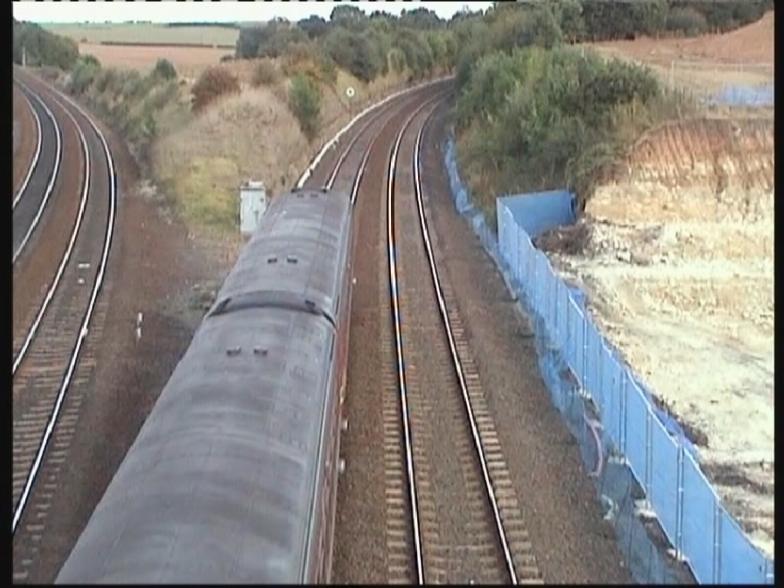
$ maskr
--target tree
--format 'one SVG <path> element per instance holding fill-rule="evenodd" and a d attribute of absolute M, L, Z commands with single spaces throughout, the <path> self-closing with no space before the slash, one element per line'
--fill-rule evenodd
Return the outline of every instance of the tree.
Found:
<path fill-rule="evenodd" d="M 402 10 L 399 21 L 401 25 L 419 29 L 429 29 L 440 28 L 444 23 L 435 12 L 423 7 L 419 7 L 412 10 Z"/>
<path fill-rule="evenodd" d="M 289 92 L 289 106 L 292 112 L 298 120 L 301 130 L 311 142 L 317 134 L 320 121 L 321 95 L 317 84 L 307 76 L 302 74 L 297 74 L 292 80 Z"/>
<path fill-rule="evenodd" d="M 299 20 L 297 24 L 299 28 L 307 34 L 310 39 L 318 38 L 324 35 L 329 31 L 330 25 L 326 20 L 316 15 L 312 15 L 304 19 Z"/>
<path fill-rule="evenodd" d="M 360 30 L 364 28 L 367 23 L 368 19 L 367 15 L 358 7 L 347 3 L 341 3 L 336 6 L 331 13 L 330 18 L 330 22 L 336 26 L 343 26 L 352 30 Z"/>

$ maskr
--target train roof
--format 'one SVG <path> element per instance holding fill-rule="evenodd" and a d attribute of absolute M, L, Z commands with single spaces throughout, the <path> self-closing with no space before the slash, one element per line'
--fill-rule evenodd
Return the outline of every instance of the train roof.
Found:
<path fill-rule="evenodd" d="M 228 312 L 233 305 L 253 304 L 262 305 L 270 299 L 277 300 L 283 297 L 310 305 L 334 321 L 337 310 L 348 251 L 348 225 L 350 221 L 350 202 L 348 196 L 340 192 L 316 190 L 300 190 L 280 195 L 274 199 L 262 219 L 258 228 L 242 252 L 219 292 L 212 312 Z"/>
<path fill-rule="evenodd" d="M 57 579 L 58 583 L 302 583 L 318 474 L 334 331 L 323 317 L 276 308 L 251 309 L 205 320 L 108 487 Z"/>

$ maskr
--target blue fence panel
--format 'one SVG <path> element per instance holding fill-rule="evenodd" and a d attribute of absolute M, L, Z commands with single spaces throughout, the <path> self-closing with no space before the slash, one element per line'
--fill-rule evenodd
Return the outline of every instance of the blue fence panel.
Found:
<path fill-rule="evenodd" d="M 739 526 L 722 506 L 720 518 L 720 535 L 721 539 L 720 566 L 720 573 L 718 581 L 721 583 L 740 584 L 751 582 L 765 582 L 766 563 L 764 558 L 743 534 Z"/>
<path fill-rule="evenodd" d="M 628 379 L 626 389 L 626 429 L 627 433 L 626 440 L 626 454 L 629 465 L 637 479 L 644 486 L 647 479 L 646 472 L 648 461 L 648 439 L 646 430 L 650 412 L 649 407 L 643 393 L 634 381 Z"/>
<path fill-rule="evenodd" d="M 572 290 L 553 270 L 547 257 L 534 247 L 527 232 L 521 228 L 506 202 L 515 202 L 527 210 L 533 205 L 541 206 L 545 199 L 538 202 L 497 199 L 498 238 L 494 235 L 481 214 L 473 208 L 470 197 L 457 172 L 454 142 L 449 140 L 445 153 L 451 188 L 456 206 L 469 221 L 475 233 L 534 315 L 537 331 L 543 327 L 548 348 L 539 360 L 555 405 L 562 410 L 573 435 L 586 436 L 586 405 L 551 373 L 558 361 L 564 360 L 599 411 L 605 438 L 614 444 L 626 458 L 626 463 L 644 490 L 668 539 L 685 556 L 698 582 L 743 583 L 774 583 L 773 563 L 755 548 L 732 517 L 720 505 L 712 488 L 697 464 L 696 451 L 686 439 L 681 444 L 669 435 L 681 435 L 680 427 L 666 414 L 652 404 L 649 394 L 633 373 L 606 343 L 584 306 L 584 294 L 578 289 Z M 524 222 L 538 222 L 546 217 L 537 210 L 535 219 L 529 213 Z"/>
<path fill-rule="evenodd" d="M 586 350 L 587 358 L 585 386 L 597 407 L 601 411 L 602 407 L 601 394 L 599 387 L 599 364 L 596 360 L 599 356 L 601 349 L 601 337 L 592 321 L 586 316 Z"/>
<path fill-rule="evenodd" d="M 568 308 L 571 333 L 572 346 L 571 357 L 566 357 L 569 364 L 578 381 L 582 383 L 584 380 L 584 372 L 583 368 L 584 358 L 584 347 L 585 343 L 584 338 L 585 319 L 581 310 L 573 300 L 570 300 Z"/>
<path fill-rule="evenodd" d="M 567 312 L 569 301 L 569 288 L 560 280 L 558 280 L 557 309 L 556 313 L 558 332 L 557 340 L 560 348 L 565 351 L 569 348 L 569 325 L 568 320 L 569 316 Z"/>
<path fill-rule="evenodd" d="M 651 445 L 652 455 L 650 486 L 647 490 L 649 499 L 665 533 L 672 544 L 676 546 L 676 538 L 678 487 L 678 448 L 661 423 L 656 419 L 652 419 Z"/>
<path fill-rule="evenodd" d="M 621 411 L 621 401 L 624 371 L 622 367 L 612 355 L 608 352 L 605 356 L 603 363 L 603 377 L 606 401 L 602 415 L 602 420 L 607 433 L 616 445 L 620 447 L 621 429 L 621 421 L 619 416 Z"/>
<path fill-rule="evenodd" d="M 715 518 L 716 510 L 716 499 L 715 495 L 702 475 L 692 456 L 687 453 L 684 463 L 683 478 L 683 528 L 682 551 L 688 555 L 694 575 L 700 583 L 712 583 L 716 581 L 714 577 L 714 556 L 717 526 Z"/>

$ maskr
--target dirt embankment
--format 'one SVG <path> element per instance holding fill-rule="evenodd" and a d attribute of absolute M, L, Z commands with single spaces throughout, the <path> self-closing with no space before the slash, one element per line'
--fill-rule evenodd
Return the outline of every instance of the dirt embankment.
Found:
<path fill-rule="evenodd" d="M 672 59 L 698 59 L 729 63 L 773 63 L 775 51 L 774 42 L 775 22 L 774 11 L 769 11 L 758 21 L 726 33 L 708 34 L 690 38 L 675 38 L 659 39 L 643 36 L 633 40 L 623 40 L 593 43 L 586 45 L 606 49 L 644 61 L 668 65 Z"/>
<path fill-rule="evenodd" d="M 643 137 L 627 157 L 624 170 L 596 191 L 578 225 L 540 238 L 541 247 L 558 249 L 550 255 L 563 274 L 586 288 L 591 309 L 605 333 L 659 399 L 685 426 L 700 452 L 701 462 L 728 507 L 759 547 L 772 556 L 774 539 L 773 504 L 774 427 L 773 344 L 773 169 L 773 124 L 772 120 L 694 120 L 669 124 Z"/>
<path fill-rule="evenodd" d="M 242 93 L 223 98 L 192 119 L 188 124 L 156 141 L 152 156 L 154 174 L 163 191 L 192 227 L 216 228 L 225 231 L 236 231 L 238 226 L 238 189 L 241 182 L 249 179 L 262 180 L 270 196 L 291 188 L 311 158 L 323 143 L 366 106 L 392 92 L 408 85 L 404 76 L 391 74 L 366 84 L 339 69 L 333 85 L 321 84 L 321 131 L 311 143 L 306 139 L 288 105 L 288 79 L 278 68 L 278 79 L 273 83 L 254 88 L 251 84 L 256 61 L 242 60 L 225 65 L 242 80 Z M 347 99 L 346 91 L 350 86 L 356 92 L 352 100 Z"/>

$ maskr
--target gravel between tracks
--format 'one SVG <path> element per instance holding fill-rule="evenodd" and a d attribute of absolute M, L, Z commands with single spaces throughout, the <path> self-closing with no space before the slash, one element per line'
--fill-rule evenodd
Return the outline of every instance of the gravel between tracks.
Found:
<path fill-rule="evenodd" d="M 392 116 L 381 130 L 368 161 L 363 181 L 360 186 L 355 211 L 354 229 L 357 233 L 353 275 L 356 279 L 352 296 L 348 383 L 344 415 L 349 421 L 349 429 L 341 436 L 341 454 L 346 460 L 346 470 L 339 480 L 333 574 L 333 583 L 386 583 L 388 562 L 386 542 L 386 522 L 382 385 L 383 362 L 393 362 L 394 358 L 382 344 L 382 325 L 390 320 L 387 302 L 385 228 L 386 209 L 383 204 L 386 191 L 385 179 L 390 147 L 400 126 L 410 112 L 409 107 Z"/>

